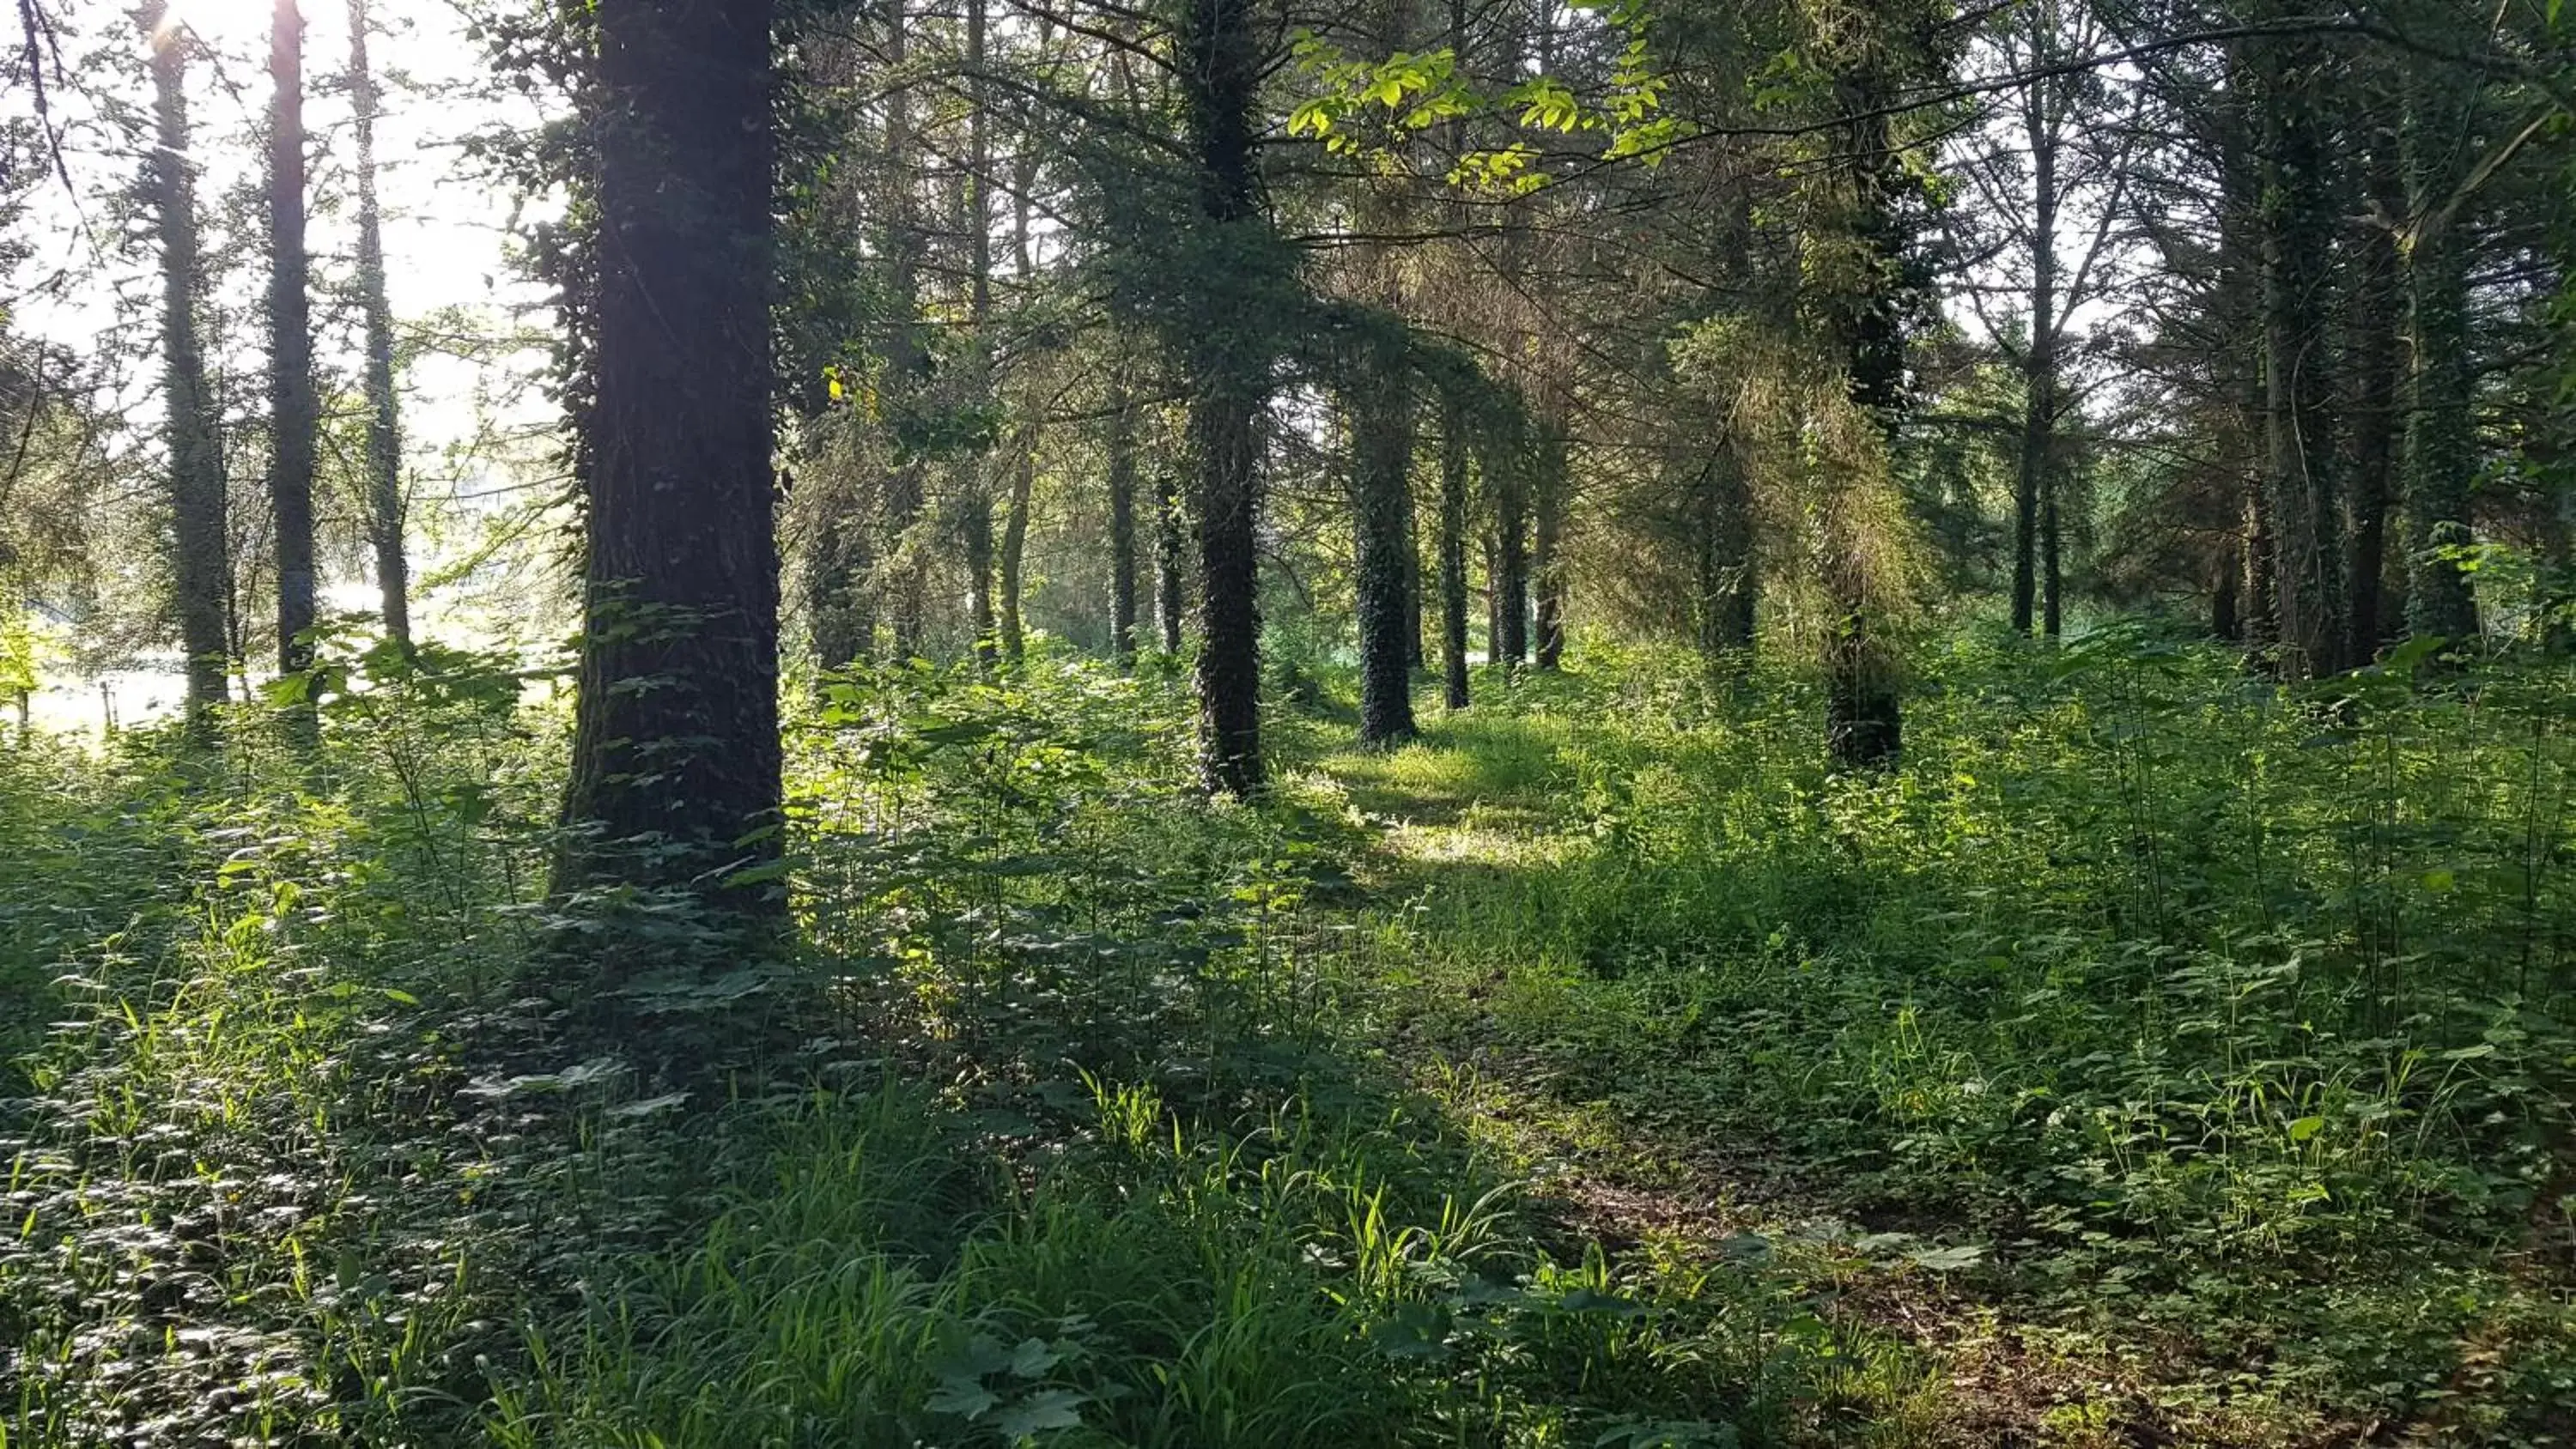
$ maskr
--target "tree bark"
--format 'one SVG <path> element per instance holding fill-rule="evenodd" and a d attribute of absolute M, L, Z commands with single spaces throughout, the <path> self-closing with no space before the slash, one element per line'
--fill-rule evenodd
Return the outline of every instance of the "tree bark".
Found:
<path fill-rule="evenodd" d="M 2030 236 L 2030 333 L 2024 357 L 2025 406 L 2015 494 L 2015 544 L 2012 607 L 2013 629 L 2024 636 L 2033 632 L 2043 511 L 2053 512 L 2052 475 L 2058 407 L 2056 241 L 2059 200 L 2057 179 L 2058 135 L 2050 101 L 2055 85 L 2043 74 L 2031 82 L 2024 92 L 2024 127 L 2031 151 L 2034 197 Z M 2044 56 L 2049 23 L 2045 9 L 2037 11 L 2035 59 Z M 2055 638 L 2054 623 L 2045 632 Z"/>
<path fill-rule="evenodd" d="M 1464 409 L 1454 398 L 1444 402 L 1442 422 L 1441 478 L 1437 548 L 1441 611 L 1441 654 L 1445 708 L 1463 710 L 1470 704 L 1470 678 L 1468 666 L 1469 611 L 1466 536 L 1468 524 L 1470 465 Z"/>
<path fill-rule="evenodd" d="M 2403 326 L 2403 283 L 2394 235 L 2387 225 L 2368 220 L 2359 228 L 2355 280 L 2347 329 L 2352 362 L 2350 542 L 2351 555 L 2345 616 L 2348 632 L 2341 657 L 2355 666 L 2373 660 L 2385 636 L 2382 617 L 2388 512 L 2398 470 L 2400 332 Z M 2375 126 L 2369 130 L 2366 178 L 2374 209 L 2386 218 L 2403 214 L 2405 203 L 2394 132 Z"/>
<path fill-rule="evenodd" d="M 2275 40 L 2266 91 L 2266 182 L 2263 208 L 2267 488 L 2275 557 L 2274 581 L 2284 667 L 2294 678 L 2339 672 L 2348 631 L 2341 617 L 2345 599 L 2339 458 L 2334 437 L 2332 362 L 2324 320 L 2331 315 L 2336 213 L 2323 99 L 2331 58 L 2313 37 L 2295 36 Z"/>
<path fill-rule="evenodd" d="M 1566 583 L 1561 550 L 1567 502 L 1569 441 L 1562 423 L 1552 418 L 1542 426 L 1533 504 L 1534 523 L 1531 568 L 1535 620 L 1534 663 L 1541 671 L 1559 670 L 1564 646 Z"/>
<path fill-rule="evenodd" d="M 316 465 L 318 405 L 312 359 L 306 217 L 301 15 L 296 0 L 275 0 L 269 65 L 273 84 L 267 200 L 272 269 L 267 299 L 270 363 L 271 450 L 267 482 L 273 516 L 279 671 L 284 677 L 304 673 L 313 661 L 311 634 L 318 620 L 314 522 L 312 495 Z M 318 721 L 310 697 L 286 711 L 289 734 L 306 750 L 315 746 Z"/>
<path fill-rule="evenodd" d="M 349 0 L 350 54 L 348 79 L 354 115 L 358 282 L 365 343 L 364 402 L 367 417 L 365 459 L 368 520 L 386 635 L 406 659 L 413 653 L 408 562 L 405 547 L 405 510 L 400 481 L 400 441 L 394 371 L 394 344 L 378 201 L 375 131 L 379 99 L 369 60 L 370 0 Z"/>
<path fill-rule="evenodd" d="M 932 362 L 922 333 L 919 276 L 924 246 L 917 211 L 909 87 L 899 81 L 886 96 L 885 151 L 889 193 L 885 203 L 889 326 L 882 412 L 895 428 L 895 456 L 885 482 L 883 497 L 887 543 L 879 570 L 889 575 L 878 590 L 885 601 L 894 659 L 907 661 L 923 649 L 927 582 L 921 548 L 912 536 L 925 504 L 925 463 L 907 453 L 912 441 L 903 436 L 903 425 L 920 405 Z M 887 61 L 899 73 L 906 63 L 908 40 L 907 0 L 888 0 Z"/>
<path fill-rule="evenodd" d="M 1260 740 L 1256 529 L 1260 510 L 1260 417 L 1268 393 L 1270 358 L 1259 340 L 1264 327 L 1265 278 L 1246 274 L 1272 248 L 1258 198 L 1257 137 L 1252 110 L 1263 69 L 1252 0 L 1189 0 L 1181 42 L 1181 84 L 1188 137 L 1197 164 L 1202 238 L 1210 264 L 1229 262 L 1205 282 L 1208 319 L 1201 327 L 1188 348 L 1193 387 L 1188 433 L 1199 504 L 1202 639 L 1195 680 L 1201 718 L 1203 774 L 1210 789 L 1242 798 L 1258 795 L 1266 784 Z"/>
<path fill-rule="evenodd" d="M 1411 645 L 1418 642 L 1407 607 L 1411 460 L 1414 427 L 1409 364 L 1401 336 L 1364 338 L 1352 376 L 1357 385 L 1348 400 L 1353 444 L 1352 479 L 1361 693 L 1360 742 L 1383 747 L 1411 737 L 1417 732 L 1410 699 Z"/>
<path fill-rule="evenodd" d="M 1187 522 L 1176 486 L 1175 474 L 1169 466 L 1157 465 L 1152 471 L 1156 500 L 1157 619 L 1162 653 L 1176 658 L 1183 650 L 1186 601 Z"/>
<path fill-rule="evenodd" d="M 1837 317 L 1851 403 L 1877 423 L 1882 444 L 1891 447 L 1903 402 L 1905 340 L 1894 287 L 1902 235 L 1895 215 L 1896 159 L 1883 101 L 1892 85 L 1872 61 L 1864 61 L 1842 82 L 1847 177 L 1854 231 L 1874 258 L 1873 284 L 1844 303 Z M 1893 764 L 1901 751 L 1901 707 L 1893 661 L 1876 631 L 1876 600 L 1865 547 L 1850 510 L 1829 500 L 1824 517 L 1821 577 L 1834 614 L 1826 642 L 1828 752 L 1837 765 L 1849 769 L 1879 769 Z"/>
<path fill-rule="evenodd" d="M 1011 488 L 1006 509 L 1000 552 L 1000 630 L 1004 658 L 1015 663 L 1025 658 L 1026 642 L 1022 608 L 1025 555 L 1035 471 L 1035 439 L 1023 436 L 1015 450 Z"/>
<path fill-rule="evenodd" d="M 2405 488 L 2409 582 L 2406 622 L 2412 635 L 2464 642 L 2479 633 L 2476 605 L 2462 549 L 2472 542 L 2470 487 L 2478 466 L 2474 413 L 2475 383 L 2470 348 L 2467 242 L 2456 219 L 2442 215 L 2461 179 L 2460 159 L 2467 119 L 2449 89 L 2461 83 L 2457 76 L 2417 76 L 2404 122 L 2409 201 L 2415 232 L 2406 256 L 2411 364 Z"/>
<path fill-rule="evenodd" d="M 1697 487 L 1699 563 L 1697 616 L 1700 652 L 1712 658 L 1753 644 L 1758 578 L 1755 560 L 1748 493 L 1733 423 L 1729 422 L 1714 448 Z"/>
<path fill-rule="evenodd" d="M 218 711 L 227 700 L 230 641 L 227 626 L 229 582 L 226 487 L 194 307 L 202 273 L 185 93 L 186 41 L 181 30 L 169 25 L 164 0 L 148 0 L 138 15 L 151 52 L 156 142 L 152 158 L 153 207 L 161 251 L 165 420 L 172 522 L 172 576 L 186 672 L 185 729 L 199 746 L 213 742 Z"/>
<path fill-rule="evenodd" d="M 1489 578 L 1493 631 L 1489 638 L 1489 660 L 1515 666 L 1526 662 L 1529 654 L 1528 497 L 1527 478 L 1532 466 L 1522 447 L 1498 446 L 1488 449 L 1484 470 L 1495 513 L 1493 557 Z"/>
<path fill-rule="evenodd" d="M 601 0 L 598 75 L 614 112 L 599 133 L 600 266 L 594 459 L 586 483 L 584 622 L 567 821 L 596 833 L 565 853 L 558 876 L 565 887 L 613 881 L 686 889 L 726 916 L 775 919 L 782 897 L 765 885 L 729 885 L 741 866 L 776 859 L 782 788 L 777 676 L 777 566 L 772 507 L 769 300 L 771 274 L 770 0 Z"/>
<path fill-rule="evenodd" d="M 1111 654 L 1122 667 L 1132 664 L 1137 651 L 1136 630 L 1138 611 L 1138 561 L 1135 511 L 1137 466 L 1135 409 L 1123 378 L 1116 383 L 1112 401 L 1106 450 L 1107 480 L 1110 509 L 1111 581 Z"/>
<path fill-rule="evenodd" d="M 989 194 L 990 184 L 989 101 L 985 76 L 987 0 L 966 0 L 966 32 L 969 150 L 965 182 L 966 210 L 965 224 L 970 250 L 970 320 L 974 336 L 974 358 L 971 381 L 978 404 L 992 396 L 992 259 Z M 980 449 L 962 461 L 961 511 L 970 582 L 970 619 L 975 656 L 981 665 L 993 664 L 997 652 L 993 556 L 993 511 L 984 451 Z"/>

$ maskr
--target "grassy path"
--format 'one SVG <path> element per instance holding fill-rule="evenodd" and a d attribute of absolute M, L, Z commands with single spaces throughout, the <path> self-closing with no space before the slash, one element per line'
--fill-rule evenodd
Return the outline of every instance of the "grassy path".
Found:
<path fill-rule="evenodd" d="M 1688 1262 L 1771 1280 L 1863 1347 L 1848 1383 L 1870 1407 L 1854 1439 L 1889 1444 L 2112 1446 L 2178 1444 L 2296 1446 L 2375 1441 L 2376 1425 L 2342 1420 L 2260 1388 L 2167 1335 L 2114 1333 L 2036 1300 L 1957 1215 L 1872 1198 L 1832 1163 L 1801 1156 L 1759 1112 L 1698 1089 L 1726 1057 L 1724 1024 L 1640 1074 L 1633 1052 L 1592 1050 L 1604 1033 L 1635 1046 L 1663 1034 L 1636 1014 L 1653 1009 L 1651 993 L 1532 955 L 1521 938 L 1569 903 L 1566 866 L 1596 848 L 1574 771 L 1558 750 L 1565 721 L 1501 716 L 1436 722 L 1419 743 L 1395 754 L 1343 751 L 1321 756 L 1318 769 L 1379 832 L 1370 886 L 1381 909 L 1412 920 L 1433 950 L 1390 967 L 1390 1048 L 1416 1083 L 1441 1100 L 1467 1132 L 1530 1174 L 1567 1252 L 1595 1243 L 1615 1262 Z"/>

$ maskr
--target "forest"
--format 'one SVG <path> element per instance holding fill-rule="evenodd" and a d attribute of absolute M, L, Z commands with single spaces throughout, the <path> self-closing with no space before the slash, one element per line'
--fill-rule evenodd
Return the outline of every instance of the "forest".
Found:
<path fill-rule="evenodd" d="M 2555 0 L 433 0 L 18 0 L 0 131 L 0 1449 L 426 1448 L 1660 1449 L 2576 1445 L 2576 23 Z"/>

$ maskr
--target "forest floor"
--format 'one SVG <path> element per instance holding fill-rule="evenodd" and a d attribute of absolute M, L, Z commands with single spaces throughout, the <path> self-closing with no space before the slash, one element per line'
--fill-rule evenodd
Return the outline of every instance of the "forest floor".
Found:
<path fill-rule="evenodd" d="M 1837 776 L 1818 758 L 1814 683 L 1788 668 L 1713 677 L 1663 657 L 1592 656 L 1562 678 L 1479 674 L 1479 703 L 1396 751 L 1357 751 L 1332 676 L 1272 713 L 1279 788 L 1257 809 L 1198 794 L 1184 678 L 1051 660 L 998 679 L 915 667 L 835 682 L 790 731 L 796 952 L 746 961 L 680 897 L 543 897 L 563 722 L 521 709 L 509 664 L 457 661 L 326 702 L 318 771 L 245 727 L 221 783 L 172 771 L 161 740 L 1 753 L 0 1031 L 0 1447 L 186 1449 L 212 1444 L 842 1449 L 1657 1449 L 2576 1443 L 2576 1034 L 2557 1018 L 2576 937 L 2566 679 L 2499 668 L 2473 692 L 2363 675 L 2327 707 L 2246 678 L 2226 655 L 2116 638 L 2047 654 L 1970 648 L 1921 664 L 1900 770 Z"/>
<path fill-rule="evenodd" d="M 1389 976 L 1394 1012 L 1388 1046 L 1413 1081 L 1530 1176 L 1536 1206 L 1568 1244 L 1596 1244 L 1614 1260 L 1676 1257 L 1787 1273 L 1828 1319 L 1868 1341 L 1901 1345 L 1912 1362 L 1874 1406 L 1878 1442 L 2001 1446 L 2342 1445 L 2377 1441 L 2380 1423 L 2266 1392 L 2243 1364 L 2197 1350 L 2184 1336 L 2116 1332 L 1983 1267 L 1978 1225 L 1955 1212 L 1922 1211 L 1856 1190 L 1847 1163 L 1801 1154 L 1781 1125 L 1710 1110 L 1698 1070 L 1725 1070 L 1723 1025 L 1696 1058 L 1623 1080 L 1621 1060 L 1587 1060 L 1580 1042 L 1533 1040 L 1493 1004 L 1521 987 L 1511 955 L 1477 950 L 1472 927 L 1451 937 L 1464 950 Z M 1526 877 L 1589 851 L 1595 832 L 1576 809 L 1580 786 L 1546 722 L 1433 718 L 1399 760 L 1371 752 L 1331 751 L 1318 763 L 1376 831 L 1367 911 L 1422 911 L 1453 895 L 1524 894 Z M 1551 984 L 1581 994 L 1581 977 Z M 1614 1017 L 1630 1005 L 1600 1003 Z"/>

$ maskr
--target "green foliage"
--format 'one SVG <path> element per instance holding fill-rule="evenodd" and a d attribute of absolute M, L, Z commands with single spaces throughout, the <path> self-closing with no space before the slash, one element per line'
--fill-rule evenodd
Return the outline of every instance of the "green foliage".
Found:
<path fill-rule="evenodd" d="M 2045 656 L 1968 644 L 1922 662 L 1904 770 L 1883 780 L 1826 775 L 1815 756 L 1809 684 L 1771 673 L 1723 676 L 1648 655 L 1519 690 L 1509 716 L 1457 721 L 1403 756 L 1329 760 L 1356 804 L 1425 820 L 1423 925 L 1396 953 L 1415 1022 L 1442 1050 L 1569 1107 L 1602 1102 L 1631 1152 L 1729 1140 L 1800 1182 L 1822 1172 L 1849 1218 L 1905 1228 L 1875 1250 L 1976 1280 L 2033 1315 L 2203 1362 L 2181 1393 L 2215 1403 L 2452 1427 L 2490 1442 L 2536 1442 L 2576 1392 L 2564 1298 L 2524 1274 L 2570 1249 L 2564 935 L 2576 904 L 2554 863 L 2573 754 L 2556 724 L 2567 682 L 2558 670 L 2500 671 L 2459 692 L 2416 693 L 2407 661 L 2297 692 L 2247 678 L 2230 656 L 2113 631 Z M 1479 836 L 1512 844 L 1472 864 Z"/>

